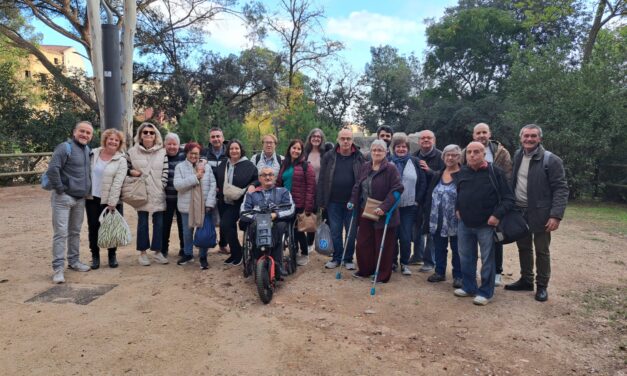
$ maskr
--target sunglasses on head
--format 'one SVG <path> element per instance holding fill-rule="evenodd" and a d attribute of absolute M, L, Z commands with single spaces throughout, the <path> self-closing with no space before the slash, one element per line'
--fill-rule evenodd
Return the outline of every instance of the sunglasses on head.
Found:
<path fill-rule="evenodd" d="M 142 131 L 142 134 L 145 135 L 155 135 L 155 132 L 153 131 Z"/>

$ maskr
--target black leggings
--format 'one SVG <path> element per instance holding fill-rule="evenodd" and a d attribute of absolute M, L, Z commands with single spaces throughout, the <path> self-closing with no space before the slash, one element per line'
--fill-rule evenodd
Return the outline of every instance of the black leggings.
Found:
<path fill-rule="evenodd" d="M 237 226 L 237 222 L 239 218 L 239 211 L 240 205 L 233 205 L 224 203 L 219 206 L 220 216 L 220 231 L 223 232 L 230 249 L 231 255 L 235 260 L 239 260 L 242 256 L 242 252 L 241 245 L 239 241 Z"/>

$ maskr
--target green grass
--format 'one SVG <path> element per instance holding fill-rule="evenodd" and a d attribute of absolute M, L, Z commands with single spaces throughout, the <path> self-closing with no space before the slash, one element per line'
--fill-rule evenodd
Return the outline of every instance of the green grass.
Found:
<path fill-rule="evenodd" d="M 568 204 L 565 215 L 565 220 L 575 220 L 579 222 L 584 222 L 589 224 L 597 230 L 612 234 L 625 236 L 627 233 L 627 205 L 616 203 L 601 203 L 586 201 L 585 202 L 577 201 Z"/>
<path fill-rule="evenodd" d="M 590 316 L 603 317 L 607 319 L 610 325 L 617 329 L 622 333 L 627 333 L 627 288 L 621 287 L 598 286 L 596 288 L 585 291 L 581 299 L 582 307 L 585 315 Z"/>

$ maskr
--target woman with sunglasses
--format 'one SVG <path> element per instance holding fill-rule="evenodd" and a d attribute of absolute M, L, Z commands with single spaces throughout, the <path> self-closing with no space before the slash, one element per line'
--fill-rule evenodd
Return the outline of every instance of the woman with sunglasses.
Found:
<path fill-rule="evenodd" d="M 136 177 L 145 176 L 148 200 L 145 204 L 140 207 L 136 208 L 138 217 L 137 232 L 137 249 L 140 253 L 139 258 L 140 265 L 149 266 L 150 262 L 147 253 L 148 248 L 152 251 L 152 257 L 155 262 L 162 264 L 167 264 L 169 260 L 162 254 L 163 224 L 163 216 L 166 209 L 165 190 L 168 177 L 168 161 L 166 157 L 166 151 L 163 145 L 162 136 L 154 124 L 145 122 L 139 126 L 134 140 L 136 144 L 128 150 L 129 175 Z M 149 216 L 151 212 L 153 228 L 151 241 L 149 235 Z"/>
<path fill-rule="evenodd" d="M 304 146 L 303 142 L 299 139 L 295 139 L 289 143 L 283 164 L 277 178 L 277 186 L 284 187 L 291 192 L 296 209 L 296 214 L 304 213 L 308 216 L 312 214 L 314 208 L 315 188 L 316 183 L 314 170 L 306 160 L 303 152 Z M 307 238 L 305 232 L 296 231 L 296 227 L 294 232 L 296 241 L 300 248 L 301 254 L 297 258 L 297 265 L 304 266 L 309 262 Z"/>

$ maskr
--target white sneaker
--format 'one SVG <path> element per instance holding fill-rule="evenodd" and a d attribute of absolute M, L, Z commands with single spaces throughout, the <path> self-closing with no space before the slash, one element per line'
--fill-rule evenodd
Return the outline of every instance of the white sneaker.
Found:
<path fill-rule="evenodd" d="M 70 265 L 69 264 L 69 268 L 75 271 L 82 272 L 87 272 L 92 269 L 87 265 L 79 261 L 78 261 L 74 263 Z"/>
<path fill-rule="evenodd" d="M 478 295 L 473 299 L 473 303 L 476 305 L 484 306 L 488 304 L 490 301 L 490 299 L 484 297 L 479 295 Z"/>
<path fill-rule="evenodd" d="M 53 283 L 58 284 L 63 283 L 65 282 L 64 275 L 64 271 L 61 269 L 54 272 L 52 280 L 53 280 Z"/>
<path fill-rule="evenodd" d="M 330 261 L 329 261 L 325 264 L 325 268 L 329 269 L 333 269 L 338 267 L 339 263 L 336 262 L 332 260 Z"/>
<path fill-rule="evenodd" d="M 495 286 L 502 286 L 502 275 L 500 274 L 496 274 L 495 277 Z"/>
<path fill-rule="evenodd" d="M 354 263 L 352 262 L 349 262 L 345 263 L 345 268 L 348 270 L 356 270 L 356 267 Z"/>
<path fill-rule="evenodd" d="M 300 255 L 298 256 L 297 257 L 297 265 L 302 266 L 304 266 L 308 264 L 309 260 L 309 256 L 307 255 Z"/>
<path fill-rule="evenodd" d="M 152 257 L 154 261 L 160 264 L 168 264 L 169 262 L 167 258 L 163 256 L 162 252 L 156 251 L 154 253 L 153 251 Z"/>
<path fill-rule="evenodd" d="M 148 258 L 147 254 L 140 254 L 138 258 L 139 264 L 143 266 L 150 266 L 150 261 Z"/>
<path fill-rule="evenodd" d="M 470 297 L 471 295 L 464 290 L 460 288 L 454 290 L 454 295 L 458 297 Z"/>
<path fill-rule="evenodd" d="M 408 276 L 413 274 L 408 266 L 408 265 L 401 265 L 401 272 L 402 274 Z"/>

